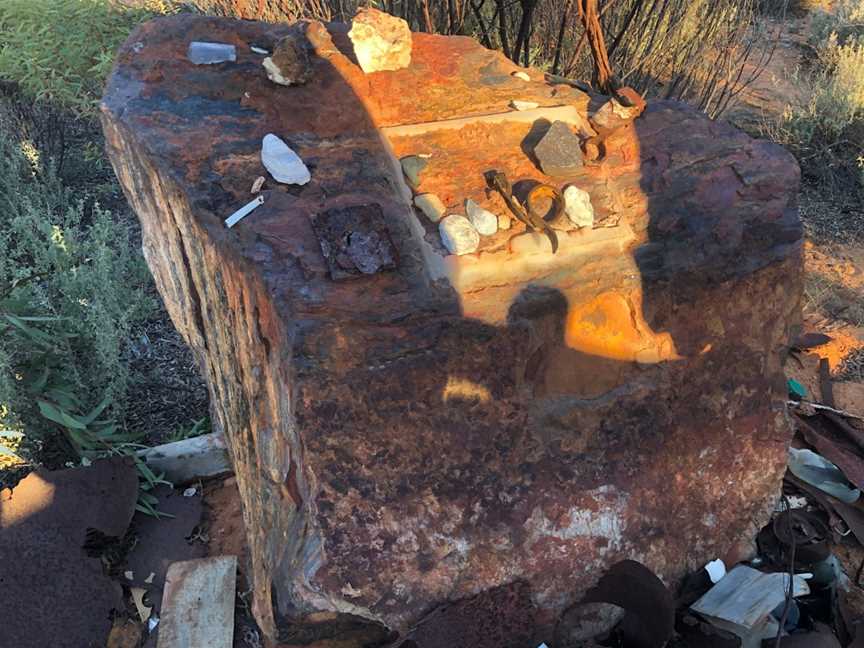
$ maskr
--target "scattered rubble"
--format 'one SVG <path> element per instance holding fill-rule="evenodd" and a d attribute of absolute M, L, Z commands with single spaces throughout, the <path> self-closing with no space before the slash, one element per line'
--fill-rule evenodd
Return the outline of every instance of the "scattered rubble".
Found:
<path fill-rule="evenodd" d="M 409 66 L 411 61 L 412 37 L 407 21 L 372 8 L 360 8 L 354 17 L 348 35 L 352 43 L 357 61 L 364 73 L 369 73 L 390 70 L 397 70 Z"/>

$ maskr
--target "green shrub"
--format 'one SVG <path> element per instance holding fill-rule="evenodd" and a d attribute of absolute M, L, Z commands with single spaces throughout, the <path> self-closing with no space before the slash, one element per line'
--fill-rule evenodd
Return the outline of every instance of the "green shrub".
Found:
<path fill-rule="evenodd" d="M 50 168 L 42 168 L 37 159 L 27 157 L 9 134 L 0 132 L 0 249 L 0 405 L 6 412 L 0 428 L 21 427 L 29 435 L 45 436 L 72 428 L 86 435 L 95 430 L 106 433 L 105 415 L 121 421 L 127 394 L 128 370 L 122 354 L 132 326 L 150 315 L 156 306 L 146 291 L 150 281 L 143 259 L 132 243 L 130 230 L 94 203 L 72 195 L 56 178 Z M 90 418 L 83 427 L 56 420 L 58 408 L 70 416 Z M 82 456 L 85 443 L 69 437 L 70 447 Z"/>
<path fill-rule="evenodd" d="M 1 0 L 0 5 L 0 79 L 17 84 L 26 95 L 37 100 L 45 100 L 80 115 L 93 115 L 105 80 L 112 66 L 115 52 L 136 25 L 156 15 L 171 10 L 167 3 L 146 2 L 139 8 L 124 7 L 110 0 Z"/>
<path fill-rule="evenodd" d="M 864 195 L 864 70 L 864 0 L 840 0 L 831 13 L 819 12 L 814 16 L 811 38 L 814 54 L 807 66 L 802 83 L 808 90 L 807 101 L 802 105 L 788 107 L 776 131 L 772 135 L 795 152 L 801 162 L 804 173 L 831 189 L 845 194 Z"/>

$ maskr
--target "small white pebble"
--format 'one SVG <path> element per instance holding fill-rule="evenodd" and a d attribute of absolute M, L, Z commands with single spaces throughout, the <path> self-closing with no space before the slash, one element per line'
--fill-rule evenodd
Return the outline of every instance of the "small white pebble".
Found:
<path fill-rule="evenodd" d="M 196 495 L 197 491 L 196 487 L 191 487 L 184 490 L 183 495 L 185 497 L 192 497 Z"/>
<path fill-rule="evenodd" d="M 539 107 L 539 104 L 535 102 L 524 101 L 518 100 L 511 100 L 510 107 L 518 111 L 522 111 L 535 109 Z"/>
<path fill-rule="evenodd" d="M 512 76 L 520 79 L 526 81 L 530 81 L 530 76 L 526 73 L 522 71 L 514 71 L 513 73 L 512 71 Z"/>
<path fill-rule="evenodd" d="M 257 54 L 266 56 L 270 54 L 271 53 L 267 50 L 256 46 L 250 46 L 251 51 Z"/>

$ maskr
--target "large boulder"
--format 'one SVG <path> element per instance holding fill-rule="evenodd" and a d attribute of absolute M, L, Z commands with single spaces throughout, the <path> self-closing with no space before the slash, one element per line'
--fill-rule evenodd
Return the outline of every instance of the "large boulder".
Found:
<path fill-rule="evenodd" d="M 643 562 L 672 586 L 685 572 L 732 553 L 767 519 L 778 492 L 791 431 L 784 420 L 781 356 L 799 314 L 802 264 L 796 198 L 800 173 L 791 155 L 677 103 L 653 102 L 636 121 L 607 137 L 602 162 L 576 167 L 568 177 L 546 177 L 532 151 L 554 121 L 562 121 L 582 138 L 592 134 L 587 120 L 604 101 L 567 86 L 525 80 L 512 63 L 468 38 L 414 34 L 409 67 L 365 75 L 352 59 L 346 26 L 305 24 L 313 73 L 305 86 L 273 85 L 252 47 L 270 49 L 291 27 L 181 15 L 144 24 L 124 44 L 104 95 L 102 117 L 111 161 L 141 222 L 147 259 L 175 325 L 195 351 L 210 389 L 214 427 L 225 433 L 243 501 L 256 617 L 269 638 L 285 645 L 314 645 L 327 637 L 353 637 L 358 645 L 408 631 L 436 604 L 509 588 L 543 641 L 559 614 L 595 583 L 607 566 L 627 557 Z M 426 160 L 416 192 L 435 194 L 451 214 L 463 214 L 466 199 L 501 216 L 509 213 L 499 194 L 487 191 L 484 172 L 504 171 L 519 198 L 539 182 L 587 191 L 594 209 L 594 224 L 558 233 L 555 254 L 547 233 L 527 231 L 523 223 L 484 237 L 473 254 L 450 255 L 435 224 L 414 207 L 398 161 L 408 155 Z M 281 185 L 268 176 L 259 158 L 262 137 L 275 133 L 302 158 L 312 174 L 307 185 Z M 190 40 L 235 44 L 237 62 L 197 67 L 185 58 Z M 253 198 L 249 188 L 262 175 L 264 203 L 229 230 L 222 221 Z M 535 110 L 508 112 L 513 98 L 539 104 Z M 477 605 L 507 622 L 508 606 Z"/>

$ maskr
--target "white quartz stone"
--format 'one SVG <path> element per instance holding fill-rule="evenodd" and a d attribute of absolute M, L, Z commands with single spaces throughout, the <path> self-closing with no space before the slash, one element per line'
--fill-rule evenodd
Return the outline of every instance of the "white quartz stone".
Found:
<path fill-rule="evenodd" d="M 526 81 L 530 81 L 530 76 L 526 73 L 522 71 L 516 71 L 512 73 L 512 76 L 520 79 Z"/>
<path fill-rule="evenodd" d="M 581 228 L 586 227 L 593 227 L 594 221 L 594 210 L 589 193 L 572 185 L 566 188 L 564 192 L 565 212 L 572 223 L 576 226 Z"/>
<path fill-rule="evenodd" d="M 387 70 L 397 70 L 408 66 L 411 60 L 412 38 L 407 21 L 372 8 L 359 9 L 352 21 L 352 26 L 348 34 L 352 42 L 357 61 L 364 73 L 369 73 Z"/>
<path fill-rule="evenodd" d="M 520 111 L 529 110 L 538 108 L 539 104 L 535 102 L 526 101 L 518 100 L 511 100 L 510 105 L 514 110 Z"/>
<path fill-rule="evenodd" d="M 265 70 L 269 80 L 280 85 L 288 86 L 292 85 L 291 81 L 283 76 L 278 66 L 273 61 L 269 56 L 262 60 L 262 65 Z"/>
<path fill-rule="evenodd" d="M 414 201 L 415 206 L 422 211 L 425 216 L 433 223 L 439 222 L 446 211 L 446 207 L 437 195 L 430 193 L 425 193 L 415 196 Z"/>
<path fill-rule="evenodd" d="M 236 62 L 236 49 L 234 45 L 222 43 L 212 42 L 193 41 L 189 45 L 187 52 L 187 56 L 192 63 L 200 65 L 205 64 L 216 64 L 226 62 Z"/>
<path fill-rule="evenodd" d="M 481 235 L 488 236 L 495 234 L 498 229 L 498 219 L 497 215 L 481 207 L 471 199 L 467 199 L 465 204 L 467 216 L 471 223 Z"/>
<path fill-rule="evenodd" d="M 459 215 L 449 215 L 440 221 L 439 226 L 439 231 L 443 243 L 447 250 L 453 254 L 460 255 L 468 254 L 476 251 L 479 246 L 480 240 L 480 235 L 471 223 L 466 217 Z"/>
<path fill-rule="evenodd" d="M 263 138 L 261 154 L 262 163 L 275 180 L 281 183 L 303 185 L 309 182 L 311 178 L 310 172 L 299 156 L 278 137 L 272 133 L 267 135 Z"/>

